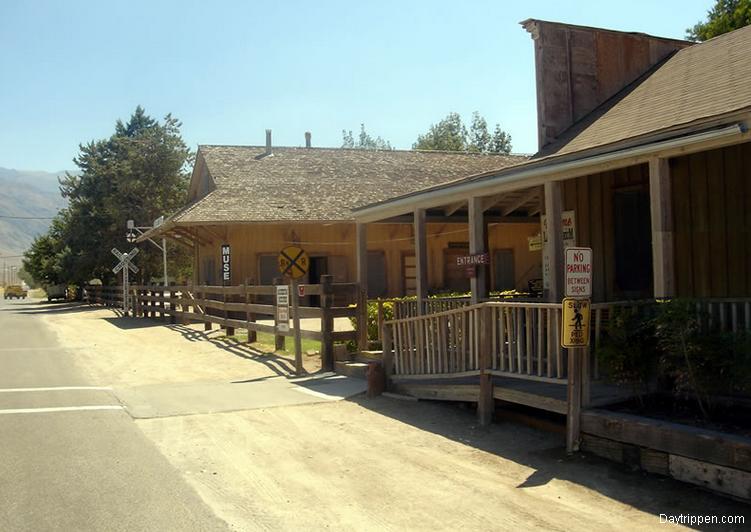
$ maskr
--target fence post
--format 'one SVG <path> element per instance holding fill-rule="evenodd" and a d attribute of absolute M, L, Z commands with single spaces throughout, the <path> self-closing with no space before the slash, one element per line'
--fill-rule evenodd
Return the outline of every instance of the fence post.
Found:
<path fill-rule="evenodd" d="M 489 333 L 492 329 L 492 319 L 490 307 L 485 306 L 480 309 L 479 316 L 479 323 L 475 323 L 475 326 L 479 326 L 480 336 L 480 349 L 478 358 L 480 373 L 480 385 L 477 411 L 479 424 L 485 426 L 491 423 L 493 418 L 495 402 L 493 396 L 493 377 L 489 372 L 492 367 L 491 352 L 491 343 L 492 339 Z"/>
<path fill-rule="evenodd" d="M 368 315 L 367 292 L 359 283 L 357 288 L 358 292 L 357 307 L 358 314 L 357 321 L 358 352 L 367 351 L 369 346 L 368 329 Z"/>
<path fill-rule="evenodd" d="M 276 294 L 276 288 L 272 297 L 272 301 L 274 316 L 275 344 L 275 350 L 285 350 L 285 336 L 276 334 L 278 330 L 278 314 Z M 273 279 L 273 284 L 275 287 L 279 285 L 283 284 L 283 279 L 279 277 Z"/>
<path fill-rule="evenodd" d="M 250 282 L 251 281 L 247 280 L 245 286 L 246 319 L 248 323 L 255 323 L 255 314 L 248 309 L 247 305 L 254 304 L 255 300 L 249 289 Z M 248 343 L 253 343 L 257 341 L 257 331 L 248 329 Z"/>
<path fill-rule="evenodd" d="M 201 294 L 202 304 L 202 310 L 205 317 L 209 316 L 208 315 L 208 308 L 205 303 L 205 300 L 208 295 L 206 290 L 204 285 L 204 288 L 198 291 L 199 294 Z M 212 322 L 205 318 L 204 325 L 204 331 L 208 331 L 212 330 Z"/>
<path fill-rule="evenodd" d="M 170 298 L 169 305 L 169 320 L 170 324 L 175 324 L 176 322 L 175 309 L 175 305 L 173 301 L 173 299 L 175 296 L 175 292 L 174 292 L 171 287 L 168 293 Z"/>
<path fill-rule="evenodd" d="M 377 300 L 377 315 L 378 331 L 377 329 L 378 340 L 383 341 L 384 314 L 384 309 L 383 302 L 380 297 Z"/>
<path fill-rule="evenodd" d="M 333 275 L 321 275 L 321 282 L 321 363 L 323 371 L 334 371 L 333 342 L 333 318 L 331 310 L 333 306 L 334 293 L 333 288 Z"/>
<path fill-rule="evenodd" d="M 235 332 L 235 327 L 226 326 L 226 334 L 229 338 L 229 336 L 234 336 Z M 225 320 L 230 319 L 231 316 L 229 311 L 225 308 L 224 312 L 224 316 Z M 229 295 L 230 302 L 234 302 L 234 295 Z M 226 292 L 224 297 L 224 301 L 226 305 L 226 303 L 228 298 Z M 240 286 L 244 288 L 244 284 Z"/>

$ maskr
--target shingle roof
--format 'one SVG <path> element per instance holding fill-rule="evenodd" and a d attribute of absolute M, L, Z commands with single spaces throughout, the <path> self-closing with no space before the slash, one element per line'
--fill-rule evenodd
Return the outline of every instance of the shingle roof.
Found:
<path fill-rule="evenodd" d="M 169 222 L 187 224 L 220 222 L 325 221 L 353 220 L 351 209 L 473 174 L 510 166 L 527 160 L 527 156 L 511 156 L 419 151 L 387 151 L 320 148 L 273 147 L 273 155 L 261 157 L 266 148 L 258 147 L 205 145 L 199 147 L 199 157 L 203 157 L 208 171 L 216 185 L 216 189 L 171 217 Z"/>
<path fill-rule="evenodd" d="M 690 125 L 708 118 L 720 116 L 736 111 L 751 108 L 751 25 L 678 51 L 661 64 L 568 130 L 555 142 L 541 150 L 537 157 L 570 154 L 617 143 L 626 140 Z"/>

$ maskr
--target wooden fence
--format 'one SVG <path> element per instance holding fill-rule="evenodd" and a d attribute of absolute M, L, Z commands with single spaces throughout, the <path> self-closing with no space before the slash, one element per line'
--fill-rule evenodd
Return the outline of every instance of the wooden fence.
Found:
<path fill-rule="evenodd" d="M 255 341 L 255 334 L 261 332 L 274 335 L 277 350 L 284 347 L 284 337 L 296 335 L 293 325 L 294 310 L 291 304 L 289 331 L 280 331 L 276 323 L 277 309 L 275 302 L 276 286 L 257 286 L 253 285 L 223 286 L 193 285 L 185 286 L 134 285 L 129 288 L 133 317 L 169 319 L 172 323 L 204 323 L 207 330 L 215 324 L 227 330 L 227 335 L 234 335 L 236 329 L 248 330 L 248 341 Z M 320 321 L 320 330 L 307 330 L 300 327 L 300 337 L 320 341 L 323 370 L 334 370 L 333 344 L 337 342 L 358 341 L 358 331 L 334 331 L 334 318 L 359 317 L 362 299 L 358 283 L 332 283 L 330 276 L 324 276 L 321 284 L 299 286 L 306 296 L 320 296 L 320 307 L 299 307 L 298 312 L 301 319 L 314 318 Z M 87 286 L 83 295 L 88 303 L 109 306 L 122 306 L 122 287 Z M 275 303 L 267 304 L 255 302 L 264 296 Z M 333 306 L 340 301 L 352 301 L 353 305 Z"/>

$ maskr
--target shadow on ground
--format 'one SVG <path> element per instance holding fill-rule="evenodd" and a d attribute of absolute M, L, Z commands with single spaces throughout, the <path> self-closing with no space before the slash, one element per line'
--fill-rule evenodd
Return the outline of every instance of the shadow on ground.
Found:
<path fill-rule="evenodd" d="M 48 302 L 44 300 L 26 301 L 12 303 L 8 306 L 0 308 L 0 312 L 10 312 L 20 314 L 36 315 L 45 314 L 55 314 L 78 313 L 88 311 L 96 308 L 84 303 L 76 301 L 64 301 Z M 113 312 L 118 313 L 122 312 L 113 308 Z"/>
<path fill-rule="evenodd" d="M 392 399 L 384 397 L 372 399 L 361 395 L 348 399 L 364 408 L 420 429 L 534 469 L 525 481 L 516 486 L 520 490 L 544 485 L 555 479 L 570 482 L 595 491 L 604 496 L 655 516 L 655 525 L 659 524 L 659 514 L 676 515 L 681 514 L 704 515 L 744 515 L 747 523 L 751 522 L 751 506 L 672 479 L 639 471 L 633 471 L 621 465 L 584 453 L 567 456 L 564 437 L 561 433 L 546 432 L 516 423 L 497 421 L 488 427 L 480 427 L 476 422 L 475 409 L 464 404 Z M 723 530 L 719 524 L 696 528 L 702 530 Z M 744 529 L 736 525 L 735 530 Z"/>

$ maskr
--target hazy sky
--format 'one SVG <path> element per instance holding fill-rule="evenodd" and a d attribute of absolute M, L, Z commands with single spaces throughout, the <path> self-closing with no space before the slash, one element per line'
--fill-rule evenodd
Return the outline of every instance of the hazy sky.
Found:
<path fill-rule="evenodd" d="M 476 109 L 492 124 L 498 122 L 513 135 L 514 152 L 536 151 L 533 45 L 530 37 L 517 23 L 529 17 L 683 38 L 687 28 L 703 17 L 713 0 L 547 1 L 331 1 L 274 2 L 228 1 L 32 1 L 0 0 L 0 167 L 54 171 L 72 168 L 79 143 L 111 135 L 117 118 L 127 118 L 139 103 L 152 115 L 160 117 L 170 112 L 183 121 L 183 136 L 189 144 L 263 144 L 265 128 L 273 129 L 274 145 L 303 145 L 305 130 L 312 131 L 314 146 L 340 146 L 342 128 L 357 130 L 362 121 L 371 134 L 380 135 L 399 148 L 410 148 L 417 135 L 451 111 L 461 112 L 466 121 Z"/>

